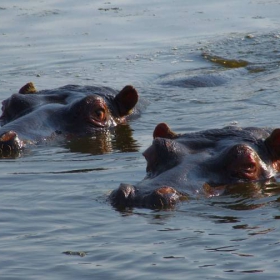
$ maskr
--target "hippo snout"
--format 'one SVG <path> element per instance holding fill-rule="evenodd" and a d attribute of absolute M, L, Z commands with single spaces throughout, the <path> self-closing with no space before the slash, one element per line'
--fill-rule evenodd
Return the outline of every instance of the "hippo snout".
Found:
<path fill-rule="evenodd" d="M 0 153 L 1 157 L 6 157 L 11 156 L 14 154 L 18 153 L 23 147 L 24 146 L 23 141 L 20 140 L 16 132 L 15 132 L 11 130 L 6 132 L 1 135 L 0 136 Z"/>
<path fill-rule="evenodd" d="M 152 191 L 144 192 L 137 188 L 131 185 L 127 184 L 121 184 L 118 189 L 115 190 L 111 193 L 110 198 L 111 204 L 118 209 L 122 209 L 128 207 L 133 207 L 137 206 L 140 207 L 144 207 L 152 209 L 169 209 L 175 207 L 176 203 L 182 200 L 186 200 L 187 196 L 179 192 L 173 188 L 169 186 L 162 186 Z"/>

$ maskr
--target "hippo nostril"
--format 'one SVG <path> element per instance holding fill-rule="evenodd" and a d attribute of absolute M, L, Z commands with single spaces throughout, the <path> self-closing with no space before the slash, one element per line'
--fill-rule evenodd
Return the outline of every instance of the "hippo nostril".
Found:
<path fill-rule="evenodd" d="M 253 180 L 257 179 L 257 173 L 256 169 L 248 169 L 244 168 L 244 169 L 241 168 L 235 171 L 231 171 L 229 175 L 231 179 L 244 180 Z"/>
<path fill-rule="evenodd" d="M 133 200 L 135 196 L 135 187 L 131 185 L 125 184 L 121 184 L 118 189 L 112 192 L 110 196 L 110 199 L 113 206 L 118 207 L 127 207 L 133 204 Z"/>
<path fill-rule="evenodd" d="M 5 133 L 0 136 L 0 141 L 2 142 L 6 142 L 15 140 L 17 136 L 16 132 L 12 131 L 9 131 Z"/>
<path fill-rule="evenodd" d="M 12 149 L 10 145 L 7 145 L 6 148 L 6 150 L 9 150 L 9 152 L 13 150 Z"/>

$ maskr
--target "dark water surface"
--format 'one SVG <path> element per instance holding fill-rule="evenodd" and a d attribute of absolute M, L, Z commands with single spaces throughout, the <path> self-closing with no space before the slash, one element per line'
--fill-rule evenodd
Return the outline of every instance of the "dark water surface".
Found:
<path fill-rule="evenodd" d="M 148 105 L 142 116 L 121 129 L 120 136 L 109 135 L 101 139 L 90 139 L 81 143 L 48 144 L 35 147 L 17 159 L 0 159 L 0 279 L 275 279 L 279 278 L 280 244 L 280 197 L 279 186 L 275 183 L 253 195 L 228 196 L 187 201 L 172 211 L 155 211 L 144 209 L 133 209 L 118 213 L 107 201 L 108 194 L 122 182 L 135 183 L 144 178 L 146 163 L 141 154 L 152 142 L 152 131 L 157 123 L 165 121 L 177 132 L 186 132 L 235 124 L 242 126 L 266 126 L 279 127 L 280 41 L 280 4 L 278 0 L 239 1 L 182 1 L 120 1 L 43 1 L 0 1 L 0 99 L 7 98 L 27 82 L 33 81 L 38 89 L 53 88 L 70 83 L 84 85 L 100 84 L 120 89 L 127 84 L 133 84 Z M 128 134 L 130 138 L 126 140 L 121 137 Z"/>

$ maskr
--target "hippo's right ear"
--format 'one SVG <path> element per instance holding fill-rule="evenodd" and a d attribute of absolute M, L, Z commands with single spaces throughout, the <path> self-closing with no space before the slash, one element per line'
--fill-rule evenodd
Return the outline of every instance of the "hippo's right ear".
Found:
<path fill-rule="evenodd" d="M 31 82 L 30 82 L 26 84 L 22 87 L 21 88 L 19 91 L 20 94 L 32 94 L 37 92 L 37 91 L 33 83 Z"/>
<path fill-rule="evenodd" d="M 138 101 L 138 94 L 136 90 L 133 86 L 129 85 L 127 85 L 115 96 L 114 100 L 117 105 L 119 114 L 121 118 L 122 117 L 128 115 L 131 113 L 133 108 L 134 108 Z"/>
<path fill-rule="evenodd" d="M 272 157 L 275 159 L 280 159 L 280 128 L 273 130 L 269 137 L 265 139 L 264 143 L 270 152 Z"/>

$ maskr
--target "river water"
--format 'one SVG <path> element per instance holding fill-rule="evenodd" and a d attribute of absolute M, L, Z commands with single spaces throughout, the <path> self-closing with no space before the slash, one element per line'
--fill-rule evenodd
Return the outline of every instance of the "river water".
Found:
<path fill-rule="evenodd" d="M 280 2 L 276 0 L 227 0 L 172 0 L 145 0 L 141 1 L 123 0 L 110 1 L 70 0 L 65 1 L 45 0 L 36 1 L 2 0 L 0 4 L 0 99 L 7 98 L 27 82 L 33 81 L 38 89 L 54 88 L 68 84 L 91 85 L 99 84 L 119 89 L 128 84 L 134 85 L 138 90 L 145 108 L 141 116 L 120 129 L 129 136 L 129 140 L 110 135 L 101 140 L 91 139 L 86 143 L 43 144 L 33 148 L 16 159 L 0 159 L 0 279 L 267 279 L 279 278 L 280 242 L 278 231 L 280 227 L 280 194 L 277 184 L 264 193 L 191 200 L 183 203 L 171 211 L 157 211 L 146 209 L 130 209 L 119 213 L 107 201 L 108 194 L 122 182 L 134 184 L 144 178 L 146 165 L 142 152 L 151 144 L 153 129 L 158 122 L 166 122 L 177 132 L 188 132 L 234 124 L 242 126 L 266 126 L 279 127 L 280 41 Z M 248 66 L 230 69 L 226 63 L 218 64 L 215 56 L 248 62 Z M 209 77 L 217 83 L 206 82 Z"/>

